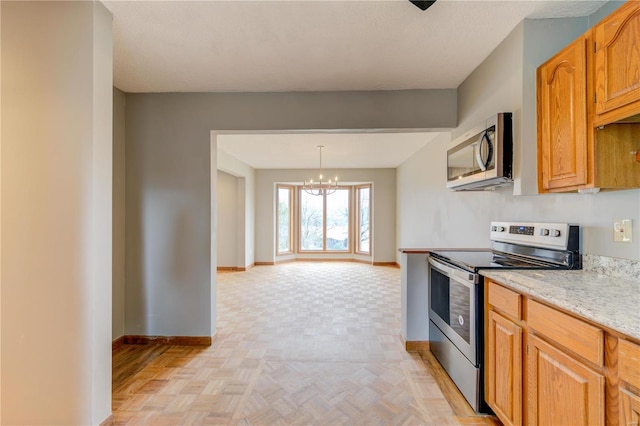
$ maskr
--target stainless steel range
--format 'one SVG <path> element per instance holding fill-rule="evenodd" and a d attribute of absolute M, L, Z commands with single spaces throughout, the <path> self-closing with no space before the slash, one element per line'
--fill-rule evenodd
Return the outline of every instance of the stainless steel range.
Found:
<path fill-rule="evenodd" d="M 483 329 L 484 283 L 479 271 L 483 269 L 581 269 L 581 259 L 579 248 L 579 226 L 557 223 L 531 223 L 491 222 L 490 229 L 491 249 L 486 250 L 438 251 L 431 252 L 429 256 L 429 337 L 431 350 L 451 377 L 474 410 L 481 412 L 490 412 L 484 400 L 484 342 Z"/>

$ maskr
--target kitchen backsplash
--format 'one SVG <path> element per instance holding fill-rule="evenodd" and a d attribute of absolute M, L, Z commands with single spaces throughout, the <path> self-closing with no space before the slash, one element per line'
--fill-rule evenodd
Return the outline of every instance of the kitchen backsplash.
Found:
<path fill-rule="evenodd" d="M 583 270 L 599 274 L 606 275 L 618 278 L 640 281 L 640 261 L 608 257 L 588 254 L 583 254 Z"/>

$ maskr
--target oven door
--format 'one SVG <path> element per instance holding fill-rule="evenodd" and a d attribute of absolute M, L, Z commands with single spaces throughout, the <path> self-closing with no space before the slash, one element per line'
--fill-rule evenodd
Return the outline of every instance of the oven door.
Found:
<path fill-rule="evenodd" d="M 478 275 L 445 264 L 430 257 L 429 262 L 429 318 L 440 330 L 460 351 L 473 365 L 479 366 L 477 346 L 478 335 L 477 331 L 478 321 L 477 315 L 478 285 Z"/>

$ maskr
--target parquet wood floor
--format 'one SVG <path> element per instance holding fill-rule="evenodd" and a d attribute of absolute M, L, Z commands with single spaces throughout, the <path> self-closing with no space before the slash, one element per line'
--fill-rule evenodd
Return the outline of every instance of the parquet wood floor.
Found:
<path fill-rule="evenodd" d="M 453 387 L 446 392 L 458 392 L 432 359 L 422 359 L 419 354 L 406 352 L 400 336 L 400 273 L 398 269 L 345 262 L 295 262 L 272 266 L 257 266 L 245 272 L 219 272 L 217 285 L 218 333 L 211 347 L 124 345 L 113 353 L 113 409 L 116 424 L 186 425 L 191 424 L 248 425 L 411 425 L 492 424 L 491 418 L 474 416 L 470 408 L 459 402 L 450 405 L 439 386 Z"/>

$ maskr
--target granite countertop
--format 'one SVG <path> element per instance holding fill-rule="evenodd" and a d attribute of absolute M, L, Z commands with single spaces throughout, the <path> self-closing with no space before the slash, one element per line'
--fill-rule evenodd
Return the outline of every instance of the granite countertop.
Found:
<path fill-rule="evenodd" d="M 640 341 L 640 280 L 610 276 L 590 271 L 548 271 L 544 270 L 528 271 L 511 271 L 483 270 L 481 274 L 521 293 L 564 310 Z"/>

